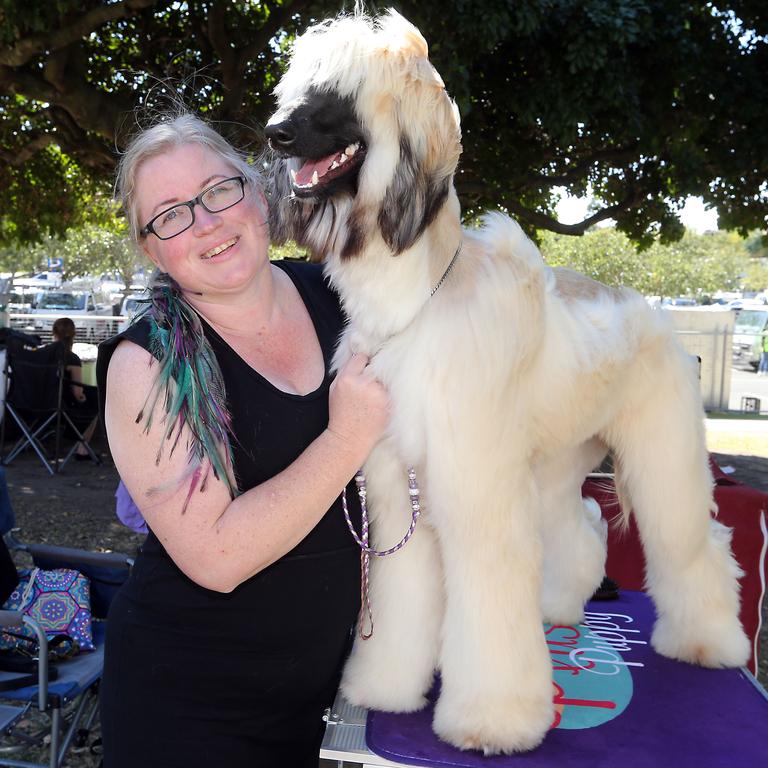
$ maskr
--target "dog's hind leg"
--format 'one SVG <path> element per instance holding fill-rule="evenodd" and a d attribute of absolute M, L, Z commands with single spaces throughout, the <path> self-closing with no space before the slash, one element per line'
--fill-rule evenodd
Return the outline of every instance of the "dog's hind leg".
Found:
<path fill-rule="evenodd" d="M 594 500 L 582 498 L 581 489 L 585 476 L 600 463 L 606 452 L 605 446 L 598 440 L 591 440 L 575 447 L 558 451 L 555 455 L 540 458 L 535 464 L 535 474 L 541 502 L 540 526 L 543 548 L 542 610 L 545 621 L 555 624 L 572 625 L 583 620 L 585 602 L 591 597 L 604 576 L 607 542 L 607 523 L 602 519 L 599 506 Z"/>
<path fill-rule="evenodd" d="M 730 550 L 730 531 L 710 518 L 714 505 L 699 390 L 692 360 L 668 338 L 640 351 L 626 405 L 605 435 L 618 454 L 617 481 L 628 494 L 639 529 L 647 562 L 646 585 L 656 605 L 658 618 L 651 640 L 657 652 L 672 658 L 712 667 L 744 665 L 749 655 L 749 644 L 739 620 L 738 566 Z"/>
<path fill-rule="evenodd" d="M 402 712 L 418 710 L 426 703 L 425 695 L 431 686 L 438 655 L 438 639 L 444 604 L 442 569 L 434 532 L 425 519 L 421 518 L 412 537 L 402 549 L 383 558 L 371 557 L 370 601 L 373 618 L 373 635 L 368 639 L 356 638 L 353 650 L 344 670 L 341 686 L 346 698 L 356 704 L 385 711 Z M 372 523 L 372 545 L 379 550 L 394 546 L 405 535 L 411 520 L 411 509 L 406 468 L 394 453 L 390 444 L 382 442 L 366 461 L 367 497 Z M 361 616 L 364 626 L 369 622 L 364 606 Z"/>
<path fill-rule="evenodd" d="M 537 498 L 530 468 L 523 457 L 504 456 L 506 461 L 497 461 L 465 444 L 430 453 L 433 512 L 436 517 L 445 571 L 447 600 L 440 661 L 442 687 L 432 726 L 440 737 L 462 749 L 478 749 L 488 754 L 526 751 L 540 743 L 554 719 L 551 663 L 544 638 L 540 606 L 541 553 L 536 515 Z M 488 444 L 502 445 L 498 440 Z"/>

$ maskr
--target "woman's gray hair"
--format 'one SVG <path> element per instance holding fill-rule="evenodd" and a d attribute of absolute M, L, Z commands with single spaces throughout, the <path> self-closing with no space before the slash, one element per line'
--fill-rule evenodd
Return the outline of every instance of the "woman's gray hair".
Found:
<path fill-rule="evenodd" d="M 206 121 L 188 112 L 176 112 L 167 115 L 158 122 L 136 134 L 130 141 L 119 162 L 115 186 L 115 198 L 121 202 L 128 220 L 130 235 L 134 242 L 139 242 L 141 226 L 138 220 L 135 191 L 136 177 L 140 166 L 144 161 L 179 146 L 187 144 L 197 144 L 210 149 L 228 162 L 247 180 L 249 195 L 263 188 L 262 178 L 256 167 L 249 162 L 245 154 L 236 149 Z"/>

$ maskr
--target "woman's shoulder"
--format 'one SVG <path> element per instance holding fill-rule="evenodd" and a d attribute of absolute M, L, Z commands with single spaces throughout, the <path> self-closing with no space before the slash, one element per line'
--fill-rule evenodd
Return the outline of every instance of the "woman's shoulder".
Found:
<path fill-rule="evenodd" d="M 284 259 L 271 262 L 287 273 L 292 277 L 308 287 L 323 291 L 327 291 L 331 290 L 329 285 L 324 276 L 322 265 L 298 259 Z"/>
<path fill-rule="evenodd" d="M 322 265 L 300 260 L 286 260 L 272 262 L 278 267 L 288 274 L 297 286 L 306 303 L 311 302 L 312 306 L 318 310 L 322 316 L 326 317 L 335 323 L 342 320 L 342 312 L 339 295 L 331 286 L 324 273 Z"/>
<path fill-rule="evenodd" d="M 99 344 L 98 353 L 100 359 L 104 356 L 108 358 L 112 355 L 122 341 L 129 341 L 150 352 L 152 347 L 151 340 L 151 324 L 149 320 L 146 316 L 141 316 L 132 323 L 127 329 Z"/>
<path fill-rule="evenodd" d="M 146 388 L 142 380 L 145 376 L 150 381 L 150 364 L 152 360 L 151 347 L 151 327 L 148 318 L 140 318 L 127 329 L 99 345 L 96 370 L 100 414 L 103 424 L 107 385 L 107 377 L 110 366 L 113 362 L 113 375 L 110 381 L 129 388 Z M 133 343 L 123 344 L 124 340 Z"/>
<path fill-rule="evenodd" d="M 99 344 L 96 371 L 98 384 L 100 388 L 106 384 L 107 370 L 112 359 L 123 341 L 130 341 L 133 345 L 124 345 L 120 355 L 122 357 L 129 353 L 124 350 L 134 345 L 144 351 L 144 357 L 151 353 L 152 346 L 151 341 L 151 325 L 149 319 L 145 316 L 138 319 L 122 332 Z"/>

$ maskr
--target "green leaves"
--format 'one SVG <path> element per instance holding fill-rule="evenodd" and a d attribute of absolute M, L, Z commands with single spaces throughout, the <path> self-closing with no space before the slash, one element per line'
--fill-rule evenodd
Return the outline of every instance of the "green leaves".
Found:
<path fill-rule="evenodd" d="M 768 102 L 764 78 L 768 67 L 768 22 L 764 0 L 735 0 L 719 3 L 660 0 L 403 0 L 398 8 L 421 29 L 429 43 L 432 58 L 462 114 L 464 152 L 456 182 L 467 215 L 488 208 L 503 208 L 513 213 L 529 231 L 539 227 L 581 233 L 589 226 L 563 227 L 555 220 L 553 189 L 563 187 L 575 195 L 592 188 L 598 208 L 633 240 L 647 247 L 658 236 L 668 241 L 681 235 L 675 212 L 686 195 L 697 194 L 718 208 L 721 225 L 745 232 L 764 225 L 768 210 Z M 260 129 L 274 108 L 270 94 L 282 71 L 292 38 L 313 22 L 336 14 L 343 4 L 337 0 L 268 0 L 264 2 L 137 0 L 122 4 L 103 0 L 53 0 L 43 3 L 0 0 L 0 243 L 33 242 L 90 218 L 92 196 L 105 193 L 111 183 L 117 152 L 138 123 L 169 102 L 161 87 L 169 83 L 173 94 L 217 123 L 234 142 L 257 155 L 262 149 Z"/>
<path fill-rule="evenodd" d="M 687 233 L 674 243 L 666 244 L 655 242 L 646 250 L 640 252 L 625 235 L 614 228 L 600 228 L 589 231 L 581 239 L 547 233 L 542 234 L 541 249 L 547 263 L 552 266 L 566 266 L 588 275 L 608 285 L 632 287 L 644 294 L 664 297 L 687 296 L 699 298 L 710 295 L 719 290 L 734 290 L 742 287 L 761 290 L 768 286 L 768 276 L 765 269 L 757 269 L 744 241 L 732 234 L 721 232 L 706 234 Z"/>

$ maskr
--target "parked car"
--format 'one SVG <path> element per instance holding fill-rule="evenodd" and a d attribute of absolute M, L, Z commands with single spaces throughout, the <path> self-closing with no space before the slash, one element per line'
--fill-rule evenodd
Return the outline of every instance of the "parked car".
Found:
<path fill-rule="evenodd" d="M 31 277 L 23 278 L 14 278 L 14 288 L 27 288 L 50 289 L 61 288 L 62 276 L 60 272 L 46 271 L 35 274 Z"/>
<path fill-rule="evenodd" d="M 756 370 L 759 364 L 762 348 L 763 333 L 768 332 L 768 307 L 740 309 L 735 321 L 732 348 L 732 359 L 735 364 L 749 365 Z"/>
<path fill-rule="evenodd" d="M 125 290 L 125 285 L 118 274 L 114 273 L 102 273 L 96 282 L 95 289 L 105 295 L 121 292 Z"/>
<path fill-rule="evenodd" d="M 661 306 L 666 307 L 684 307 L 697 306 L 697 302 L 695 299 L 688 297 L 674 297 L 670 298 L 664 298 L 661 302 Z"/>
<path fill-rule="evenodd" d="M 97 308 L 91 292 L 76 292 L 48 291 L 41 296 L 32 312 L 33 315 L 49 315 L 49 317 L 34 318 L 32 324 L 36 333 L 46 335 L 51 332 L 53 323 L 57 317 L 71 317 L 76 327 L 87 340 L 94 341 L 99 337 L 107 337 L 102 333 L 98 333 L 99 325 L 96 320 L 86 320 L 88 316 L 94 317 L 97 313 Z"/>
<path fill-rule="evenodd" d="M 118 326 L 118 333 L 126 329 L 137 312 L 145 307 L 149 295 L 147 291 L 126 296 L 123 300 L 118 314 L 126 319 L 121 320 Z"/>

